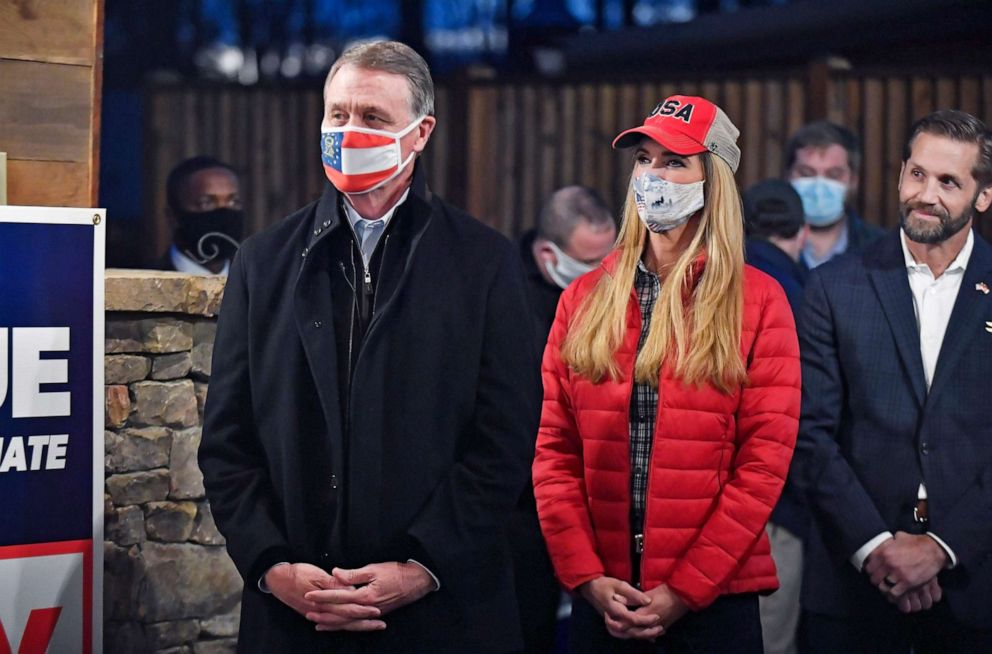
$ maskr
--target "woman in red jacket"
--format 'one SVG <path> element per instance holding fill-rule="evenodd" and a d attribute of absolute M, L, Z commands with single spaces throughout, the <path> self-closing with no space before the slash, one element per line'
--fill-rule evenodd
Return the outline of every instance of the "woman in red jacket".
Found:
<path fill-rule="evenodd" d="M 740 159 L 736 128 L 718 106 L 698 97 L 673 96 L 660 103 L 642 125 L 619 134 L 613 147 L 635 147 L 631 180 L 617 248 L 598 269 L 575 281 L 562 295 L 543 361 L 544 404 L 533 474 L 540 522 L 559 580 L 575 593 L 570 641 L 573 652 L 762 652 L 757 593 L 775 590 L 778 584 L 764 527 L 786 478 L 798 426 L 800 391 L 798 345 L 791 312 L 782 289 L 769 277 L 744 264 L 741 201 L 733 176 Z"/>

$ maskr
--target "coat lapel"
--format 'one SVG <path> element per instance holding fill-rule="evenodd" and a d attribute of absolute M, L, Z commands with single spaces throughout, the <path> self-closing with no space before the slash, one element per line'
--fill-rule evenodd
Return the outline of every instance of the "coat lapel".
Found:
<path fill-rule="evenodd" d="M 314 256 L 313 252 L 320 248 L 324 235 L 336 227 L 340 221 L 337 209 L 337 197 L 333 189 L 325 193 L 315 208 L 313 223 L 307 227 L 306 249 L 301 252 L 299 272 L 294 291 L 294 316 L 325 419 L 328 431 L 333 434 L 340 428 L 341 414 L 338 387 L 336 345 L 332 312 L 329 261 L 328 256 Z M 342 438 L 331 438 L 330 443 L 333 467 L 339 472 L 343 457 Z"/>
<path fill-rule="evenodd" d="M 990 338 L 985 329 L 985 323 L 992 305 L 992 296 L 975 289 L 979 283 L 992 284 L 992 247 L 975 233 L 974 247 L 960 287 L 942 343 L 930 391 L 930 402 L 934 402 L 936 397 L 952 378 L 958 362 L 975 338 Z"/>
<path fill-rule="evenodd" d="M 898 229 L 865 256 L 870 280 L 874 287 L 894 338 L 899 353 L 911 382 L 917 402 L 922 407 L 926 400 L 926 383 L 920 349 L 919 332 Z"/>

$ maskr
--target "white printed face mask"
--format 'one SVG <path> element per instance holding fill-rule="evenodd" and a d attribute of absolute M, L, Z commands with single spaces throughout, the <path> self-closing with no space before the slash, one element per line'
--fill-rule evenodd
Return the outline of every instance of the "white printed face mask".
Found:
<path fill-rule="evenodd" d="M 556 255 L 557 261 L 556 265 L 549 261 L 545 261 L 545 268 L 551 278 L 560 288 L 565 289 L 573 281 L 580 276 L 593 270 L 594 266 L 584 263 L 573 258 L 566 254 L 557 246 L 548 240 L 548 244 Z"/>
<path fill-rule="evenodd" d="M 649 230 L 656 233 L 664 232 L 686 223 L 690 217 L 704 206 L 704 181 L 682 184 L 666 181 L 648 172 L 632 179 L 632 188 L 639 217 Z"/>
<path fill-rule="evenodd" d="M 321 156 L 325 173 L 330 181 L 340 192 L 350 194 L 364 194 L 379 188 L 399 175 L 415 156 L 415 152 L 411 152 L 405 160 L 401 160 L 401 139 L 418 126 L 425 116 L 417 118 L 401 131 L 397 132 L 350 126 L 324 128 L 321 132 Z"/>
<path fill-rule="evenodd" d="M 823 176 L 798 178 L 791 181 L 793 187 L 801 198 L 806 222 L 812 226 L 826 226 L 837 222 L 844 214 L 844 203 L 848 186 L 843 183 Z"/>

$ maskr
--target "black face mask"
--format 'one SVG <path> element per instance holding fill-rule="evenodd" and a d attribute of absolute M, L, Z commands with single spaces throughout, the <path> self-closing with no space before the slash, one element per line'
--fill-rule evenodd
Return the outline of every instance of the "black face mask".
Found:
<path fill-rule="evenodd" d="M 231 259 L 237 250 L 243 235 L 244 223 L 244 216 L 241 210 L 226 208 L 220 208 L 205 212 L 197 212 L 185 211 L 178 214 L 179 224 L 177 231 L 177 238 L 185 247 L 184 253 L 202 265 L 218 258 Z"/>

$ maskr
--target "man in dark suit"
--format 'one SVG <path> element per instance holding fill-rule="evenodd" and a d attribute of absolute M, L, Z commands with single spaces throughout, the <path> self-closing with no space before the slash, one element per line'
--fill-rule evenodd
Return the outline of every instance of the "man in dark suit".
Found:
<path fill-rule="evenodd" d="M 809 280 L 799 327 L 803 365 L 803 409 L 793 479 L 806 493 L 817 525 L 807 544 L 803 594 L 805 643 L 811 652 L 992 652 L 992 478 L 992 406 L 988 380 L 992 367 L 992 247 L 973 232 L 973 216 L 992 205 L 992 135 L 981 121 L 962 111 L 941 111 L 923 118 L 912 127 L 904 152 L 899 184 L 901 227 L 859 255 L 845 257 L 816 269 Z"/>
<path fill-rule="evenodd" d="M 219 320 L 200 456 L 207 495 L 230 554 L 245 580 L 239 650 L 255 652 L 511 652 L 522 648 L 505 525 L 528 475 L 540 405 L 539 366 L 525 299 L 523 271 L 511 242 L 430 193 L 418 158 L 434 129 L 433 86 L 425 61 L 411 49 L 395 41 L 360 44 L 344 52 L 328 74 L 320 145 L 328 185 L 321 199 L 245 242 L 233 261 Z"/>

